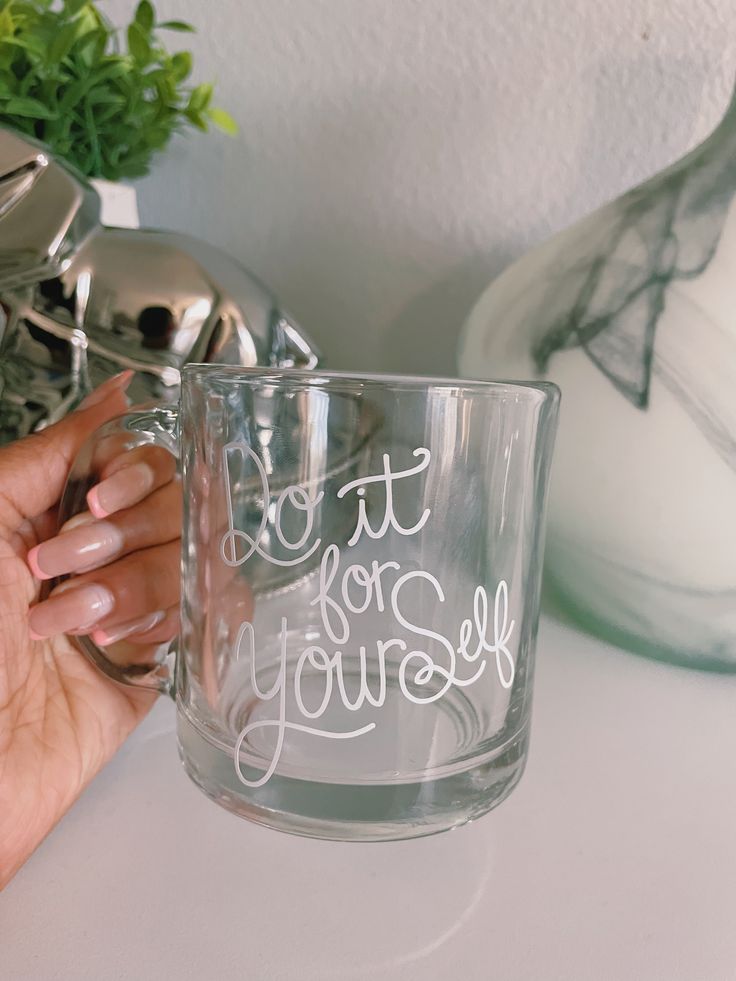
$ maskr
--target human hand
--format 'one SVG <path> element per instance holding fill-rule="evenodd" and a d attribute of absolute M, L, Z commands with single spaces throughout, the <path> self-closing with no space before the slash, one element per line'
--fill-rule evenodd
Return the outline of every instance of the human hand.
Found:
<path fill-rule="evenodd" d="M 156 698 L 152 693 L 115 684 L 91 666 L 68 635 L 88 633 L 115 660 L 126 663 L 148 663 L 157 645 L 171 639 L 178 630 L 179 550 L 181 495 L 172 457 L 154 446 L 131 450 L 111 462 L 87 498 L 90 511 L 71 520 L 57 536 L 55 509 L 76 452 L 92 431 L 127 408 L 124 393 L 131 373 L 124 373 L 97 389 L 76 412 L 50 428 L 0 449 L 0 889 L 7 882 L 148 711 Z M 74 573 L 38 604 L 41 580 Z"/>

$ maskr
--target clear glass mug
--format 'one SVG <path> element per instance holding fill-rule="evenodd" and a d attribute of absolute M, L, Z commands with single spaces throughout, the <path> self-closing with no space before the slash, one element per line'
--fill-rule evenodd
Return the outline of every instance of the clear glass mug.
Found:
<path fill-rule="evenodd" d="M 62 505 L 62 521 L 83 509 L 85 494 L 109 452 L 155 443 L 180 455 L 184 500 L 181 570 L 181 633 L 175 647 L 147 666 L 115 664 L 89 637 L 77 638 L 84 652 L 114 680 L 171 694 L 176 698 L 180 754 L 189 777 L 212 799 L 244 817 L 289 832 L 334 839 L 375 840 L 414 837 L 455 827 L 488 811 L 506 797 L 522 775 L 527 751 L 541 576 L 545 503 L 559 397 L 554 385 L 189 365 L 183 371 L 180 407 L 134 410 L 100 430 L 77 458 Z"/>

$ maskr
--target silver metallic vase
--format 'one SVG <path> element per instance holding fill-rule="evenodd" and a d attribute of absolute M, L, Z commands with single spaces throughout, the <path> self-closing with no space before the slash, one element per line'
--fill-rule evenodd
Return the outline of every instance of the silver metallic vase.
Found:
<path fill-rule="evenodd" d="M 8 130 L 0 129 L 0 443 L 9 441 L 61 418 L 101 381 L 125 367 L 137 371 L 129 392 L 134 400 L 172 401 L 179 397 L 179 371 L 186 362 L 211 362 L 236 365 L 313 368 L 320 362 L 316 347 L 290 316 L 283 311 L 270 291 L 227 254 L 194 238 L 172 232 L 101 227 L 98 195 L 86 180 L 39 145 Z"/>

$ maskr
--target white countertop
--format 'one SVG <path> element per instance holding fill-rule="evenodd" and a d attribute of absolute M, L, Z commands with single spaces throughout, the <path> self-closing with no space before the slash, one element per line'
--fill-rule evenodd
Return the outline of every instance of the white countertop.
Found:
<path fill-rule="evenodd" d="M 0 897 L 0 977 L 5 981 L 186 979 L 256 981 L 395 981 L 734 981 L 736 972 L 736 678 L 688 671 L 622 653 L 551 619 L 542 620 L 531 752 L 526 775 L 508 800 L 476 824 L 431 838 L 390 844 L 338 844 L 291 837 L 251 825 L 210 803 L 184 776 L 175 748 L 173 704 L 163 701 Z"/>

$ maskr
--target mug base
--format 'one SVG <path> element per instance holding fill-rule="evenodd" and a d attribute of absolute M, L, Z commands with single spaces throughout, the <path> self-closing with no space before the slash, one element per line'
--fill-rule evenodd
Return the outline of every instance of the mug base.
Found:
<path fill-rule="evenodd" d="M 523 728 L 494 754 L 484 757 L 480 763 L 458 772 L 417 782 L 353 783 L 304 780 L 274 774 L 263 788 L 249 788 L 238 780 L 232 757 L 180 712 L 177 721 L 179 752 L 186 773 L 208 797 L 226 809 L 251 821 L 279 831 L 319 839 L 362 842 L 399 840 L 423 837 L 459 827 L 485 814 L 504 800 L 520 780 L 526 760 L 528 741 L 528 726 Z"/>

